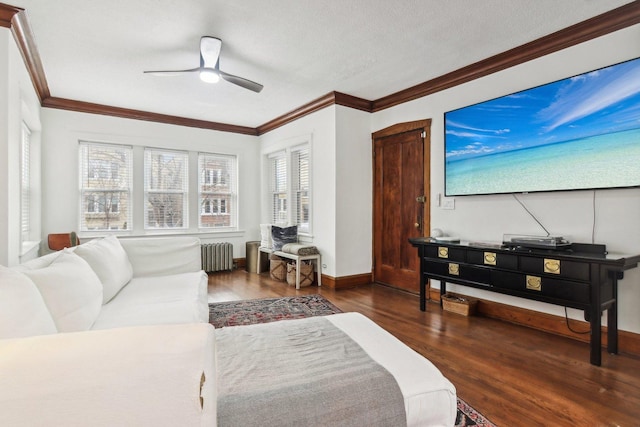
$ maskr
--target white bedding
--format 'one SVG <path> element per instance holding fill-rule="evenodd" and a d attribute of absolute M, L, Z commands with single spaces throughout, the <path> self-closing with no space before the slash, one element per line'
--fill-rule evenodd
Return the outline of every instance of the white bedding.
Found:
<path fill-rule="evenodd" d="M 214 328 L 207 324 L 151 326 L 57 334 L 16 339 L 0 340 L 0 425 L 16 427 L 87 426 L 99 427 L 148 426 L 216 426 L 216 385 Z M 203 372 L 206 379 L 201 384 Z"/>
<path fill-rule="evenodd" d="M 407 426 L 453 426 L 455 422 L 457 409 L 456 392 L 455 388 L 430 361 L 420 355 L 366 317 L 358 313 L 342 313 L 325 317 L 352 338 L 368 353 L 371 358 L 384 367 L 394 376 L 404 396 L 407 421 Z"/>

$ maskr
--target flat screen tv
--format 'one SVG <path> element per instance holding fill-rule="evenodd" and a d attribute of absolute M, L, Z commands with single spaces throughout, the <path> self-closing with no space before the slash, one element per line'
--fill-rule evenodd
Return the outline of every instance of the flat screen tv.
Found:
<path fill-rule="evenodd" d="M 445 141 L 445 196 L 452 196 L 636 187 L 640 186 L 640 58 L 607 67 L 448 112 L 444 115 Z"/>

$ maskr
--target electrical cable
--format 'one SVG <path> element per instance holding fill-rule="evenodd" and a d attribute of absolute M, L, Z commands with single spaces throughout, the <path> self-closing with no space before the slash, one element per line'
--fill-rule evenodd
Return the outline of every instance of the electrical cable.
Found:
<path fill-rule="evenodd" d="M 547 234 L 547 236 L 551 236 L 551 234 L 537 218 L 531 212 L 524 204 L 516 195 L 517 194 L 513 193 L 512 194 L 515 199 L 525 210 L 540 226 Z"/>
<path fill-rule="evenodd" d="M 591 243 L 594 244 L 595 242 L 595 238 L 596 218 L 596 190 L 593 190 L 593 195 L 592 204 L 593 214 L 592 235 Z"/>
<path fill-rule="evenodd" d="M 591 329 L 590 329 L 586 331 L 578 331 L 571 328 L 569 321 L 567 308 L 566 306 L 564 307 L 565 313 L 565 319 L 567 327 L 571 332 L 578 334 L 587 334 L 591 332 Z"/>

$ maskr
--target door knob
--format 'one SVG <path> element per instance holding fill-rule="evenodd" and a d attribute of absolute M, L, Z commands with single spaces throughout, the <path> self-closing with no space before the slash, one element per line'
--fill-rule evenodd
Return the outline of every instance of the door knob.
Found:
<path fill-rule="evenodd" d="M 426 201 L 426 197 L 423 195 L 421 196 L 416 197 L 416 202 L 421 203 L 425 203 Z"/>
<path fill-rule="evenodd" d="M 420 225 L 417 221 L 415 224 L 414 222 L 414 227 L 418 229 L 420 228 Z"/>

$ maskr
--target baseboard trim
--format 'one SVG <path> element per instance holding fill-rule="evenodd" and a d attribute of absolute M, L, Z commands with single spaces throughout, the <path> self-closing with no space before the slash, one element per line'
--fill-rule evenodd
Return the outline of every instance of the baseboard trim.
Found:
<path fill-rule="evenodd" d="M 336 277 L 326 275 L 322 274 L 322 285 L 336 290 L 343 289 L 351 288 L 372 283 L 372 275 L 373 274 L 369 273 L 355 275 L 345 276 L 336 278 Z"/>
<path fill-rule="evenodd" d="M 549 314 L 486 300 L 479 299 L 477 310 L 477 314 L 487 317 L 520 325 L 545 332 L 570 338 L 583 342 L 589 343 L 589 334 L 580 334 L 572 332 L 567 327 L 565 317 Z M 640 334 L 618 330 L 618 342 L 619 352 L 636 356 L 640 356 Z M 589 323 L 584 321 L 570 319 L 571 329 L 579 331 L 589 331 Z M 430 300 L 440 303 L 440 289 L 432 288 L 429 292 Z M 602 327 L 602 345 L 606 348 L 607 340 L 607 327 Z"/>

